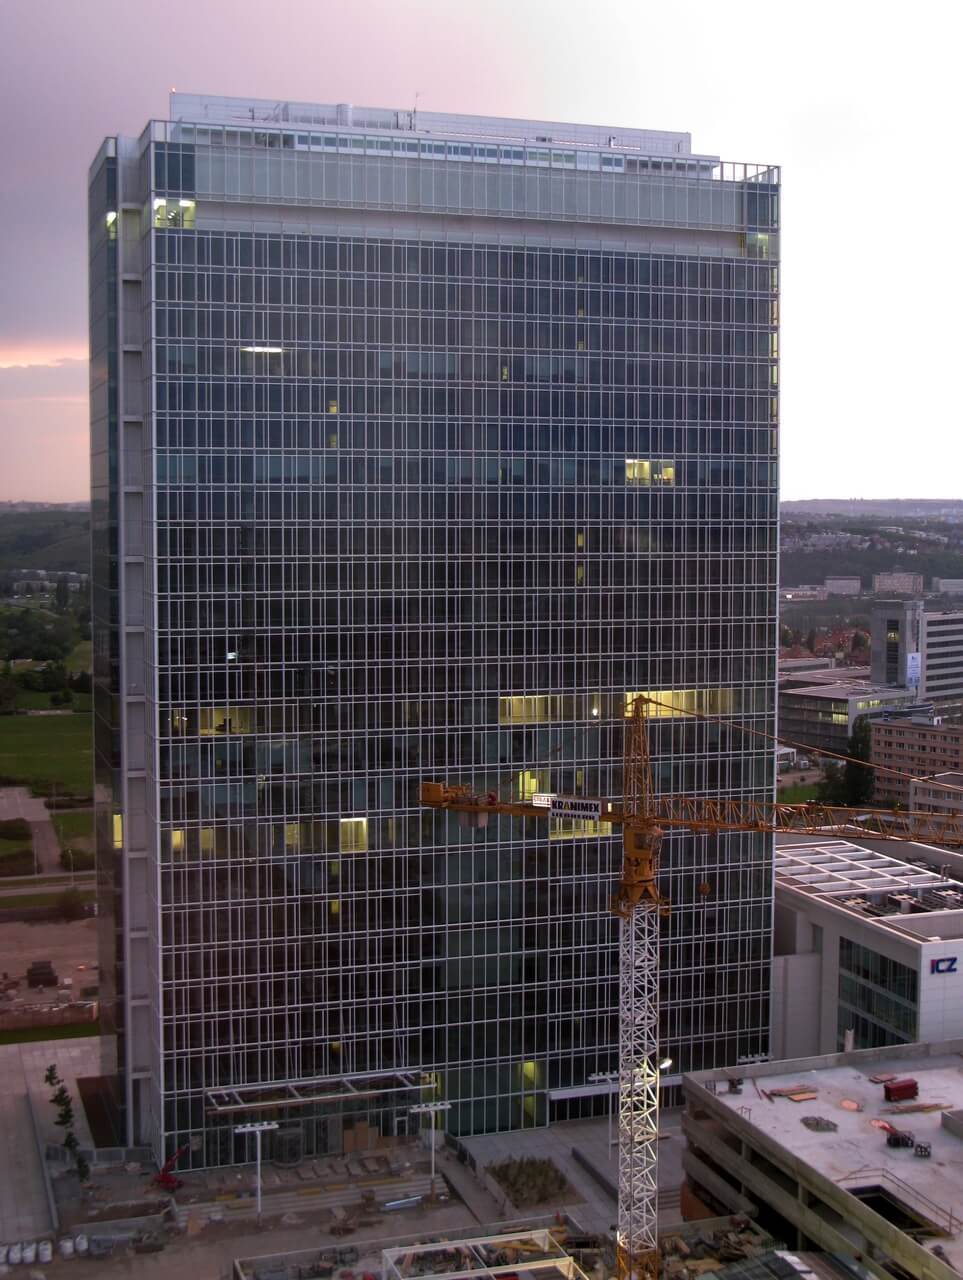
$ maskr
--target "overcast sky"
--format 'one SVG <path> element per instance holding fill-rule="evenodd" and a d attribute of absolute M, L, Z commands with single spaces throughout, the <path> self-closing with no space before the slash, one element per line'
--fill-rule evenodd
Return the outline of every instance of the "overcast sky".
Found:
<path fill-rule="evenodd" d="M 695 151 L 783 167 L 782 497 L 962 497 L 959 372 L 961 270 L 959 153 L 961 10 L 958 0 L 909 4 L 780 0 L 768 5 L 719 0 L 581 0 L 163 0 L 0 0 L 0 498 L 66 500 L 87 497 L 85 175 L 103 135 L 140 132 L 149 117 L 166 118 L 168 90 L 383 106 L 421 109 L 542 118 L 690 131 Z"/>

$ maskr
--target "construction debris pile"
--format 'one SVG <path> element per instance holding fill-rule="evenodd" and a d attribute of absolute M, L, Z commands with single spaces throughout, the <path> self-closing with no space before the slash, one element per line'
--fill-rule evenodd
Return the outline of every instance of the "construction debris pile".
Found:
<path fill-rule="evenodd" d="M 692 1280 L 719 1269 L 727 1264 L 760 1255 L 771 1247 L 771 1241 L 752 1227 L 748 1219 L 735 1216 L 727 1227 L 706 1230 L 700 1234 L 690 1235 L 674 1234 L 663 1236 L 660 1241 L 662 1259 L 661 1276 L 666 1280 Z"/>
<path fill-rule="evenodd" d="M 815 1132 L 836 1132 L 838 1129 L 838 1124 L 821 1116 L 806 1116 L 801 1119 L 801 1123 L 809 1129 Z"/>
<path fill-rule="evenodd" d="M 509 1159 L 488 1165 L 486 1171 L 506 1193 L 518 1209 L 539 1205 L 551 1201 L 559 1201 L 571 1194 L 571 1189 L 564 1175 L 550 1158 L 522 1157 L 517 1159 Z"/>

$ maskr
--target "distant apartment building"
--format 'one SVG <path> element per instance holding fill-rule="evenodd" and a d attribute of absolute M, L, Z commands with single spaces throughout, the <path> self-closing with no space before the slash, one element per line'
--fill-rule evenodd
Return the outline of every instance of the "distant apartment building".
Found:
<path fill-rule="evenodd" d="M 963 595 L 963 578 L 948 578 L 934 577 L 932 580 L 932 591 L 939 594 Z"/>
<path fill-rule="evenodd" d="M 824 581 L 827 596 L 859 596 L 861 592 L 861 577 L 857 576 L 840 576 L 826 577 Z"/>
<path fill-rule="evenodd" d="M 837 681 L 832 683 L 815 683 L 796 688 L 780 684 L 778 699 L 779 735 L 793 742 L 828 751 L 844 752 L 857 720 L 864 716 L 878 714 L 888 708 L 902 706 L 916 701 L 913 690 L 877 686 L 858 681 Z"/>
<path fill-rule="evenodd" d="M 921 594 L 923 590 L 923 574 L 907 572 L 886 572 L 873 575 L 873 584 L 872 589 L 874 594 L 882 594 L 888 592 L 916 595 Z"/>
<path fill-rule="evenodd" d="M 910 785 L 910 807 L 914 810 L 923 810 L 941 813 L 963 813 L 963 771 L 947 771 L 929 777 L 914 780 Z"/>
<path fill-rule="evenodd" d="M 946 771 L 963 769 L 963 726 L 925 723 L 907 719 L 891 719 L 884 717 L 873 721 L 871 729 L 871 760 L 873 764 L 900 771 L 905 777 L 879 771 L 875 775 L 874 800 L 884 806 L 911 806 L 911 778 L 921 779 Z"/>
<path fill-rule="evenodd" d="M 871 658 L 872 678 L 875 683 L 906 686 L 915 689 L 919 697 L 932 700 L 945 716 L 960 717 L 963 713 L 963 611 L 927 611 L 922 600 L 885 602 L 874 608 L 871 626 Z"/>

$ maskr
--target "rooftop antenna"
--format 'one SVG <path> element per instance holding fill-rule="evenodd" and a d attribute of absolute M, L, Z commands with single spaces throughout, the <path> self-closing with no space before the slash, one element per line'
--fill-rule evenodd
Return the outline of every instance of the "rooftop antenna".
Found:
<path fill-rule="evenodd" d="M 420 91 L 415 92 L 413 109 L 411 115 L 411 122 L 410 126 L 411 130 L 415 130 L 417 126 L 417 106 L 420 95 Z"/>

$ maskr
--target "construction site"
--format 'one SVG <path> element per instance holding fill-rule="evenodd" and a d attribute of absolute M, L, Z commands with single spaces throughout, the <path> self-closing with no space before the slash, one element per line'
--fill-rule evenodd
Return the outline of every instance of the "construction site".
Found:
<path fill-rule="evenodd" d="M 359 1265 L 387 1276 L 474 1276 L 502 1267 L 562 1276 L 617 1274 L 627 1280 L 650 1280 L 659 1273 L 687 1280 L 770 1250 L 781 1234 L 755 1230 L 755 1217 L 766 1227 L 771 1202 L 751 1199 L 751 1178 L 726 1197 L 711 1166 L 670 1146 L 674 1134 L 660 1119 L 660 1079 L 674 1064 L 657 1051 L 659 920 L 670 908 L 658 889 L 658 859 L 663 830 L 817 833 L 823 838 L 858 828 L 885 837 L 923 835 L 953 844 L 963 843 L 963 821 L 956 816 L 705 799 L 655 795 L 648 746 L 650 704 L 662 711 L 660 702 L 639 694 L 626 720 L 622 806 L 589 797 L 532 796 L 531 801 L 508 801 L 440 783 L 422 785 L 422 804 L 457 812 L 480 824 L 492 813 L 527 818 L 584 815 L 622 827 L 624 847 L 622 871 L 613 909 L 620 920 L 620 1067 L 609 1079 L 611 1106 L 609 1119 L 562 1123 L 521 1132 L 444 1139 L 441 1121 L 450 1104 L 434 1096 L 431 1078 L 382 1080 L 359 1094 L 348 1078 L 321 1099 L 335 1104 L 384 1092 L 421 1095 L 408 1111 L 429 1126 L 390 1140 L 363 1120 L 344 1130 L 344 1155 L 318 1158 L 280 1144 L 262 1165 L 260 1140 L 280 1128 L 265 1112 L 317 1101 L 291 1087 L 280 1101 L 246 1090 L 216 1091 L 208 1101 L 228 1118 L 261 1117 L 234 1129 L 256 1139 L 256 1165 L 179 1172 L 186 1145 L 174 1151 L 158 1174 L 129 1149 L 121 1160 L 104 1158 L 79 1182 L 61 1149 L 59 1173 L 48 1168 L 58 1153 L 49 1139 L 43 1148 L 36 1071 L 30 1092 L 50 1212 L 55 1228 L 84 1237 L 105 1260 L 127 1251 L 179 1253 L 178 1241 L 214 1243 L 231 1226 L 254 1218 L 257 1229 L 270 1220 L 284 1230 L 308 1224 L 326 1241 L 293 1252 L 232 1256 L 238 1280 L 288 1280 L 340 1274 L 346 1280 Z M 761 1090 L 753 1077 L 755 1093 L 772 1107 L 778 1099 L 812 1102 L 820 1095 L 802 1083 L 778 1080 Z M 456 1246 L 452 1232 L 534 1224 L 525 1215 L 532 1210 L 553 1215 L 534 1235 L 467 1236 Z M 806 1132 L 820 1135 L 838 1130 L 837 1120 L 809 1114 L 801 1119 Z M 681 1222 L 684 1192 L 689 1216 L 705 1218 L 720 1208 L 736 1216 L 688 1227 Z M 889 1133 L 889 1146 L 907 1145 L 895 1123 L 878 1116 L 875 1127 Z M 857 1097 L 840 1102 L 847 1124 L 866 1104 Z M 743 1087 L 729 1074 L 727 1095 L 740 1098 Z M 913 1111 L 951 1110 L 951 1104 L 911 1105 Z M 429 1236 L 406 1229 L 429 1217 Z M 930 1159 L 932 1140 L 916 1145 L 916 1155 Z M 750 1110 L 740 1102 L 739 1116 L 749 1120 Z M 957 1218 L 947 1209 L 949 1235 Z"/>

